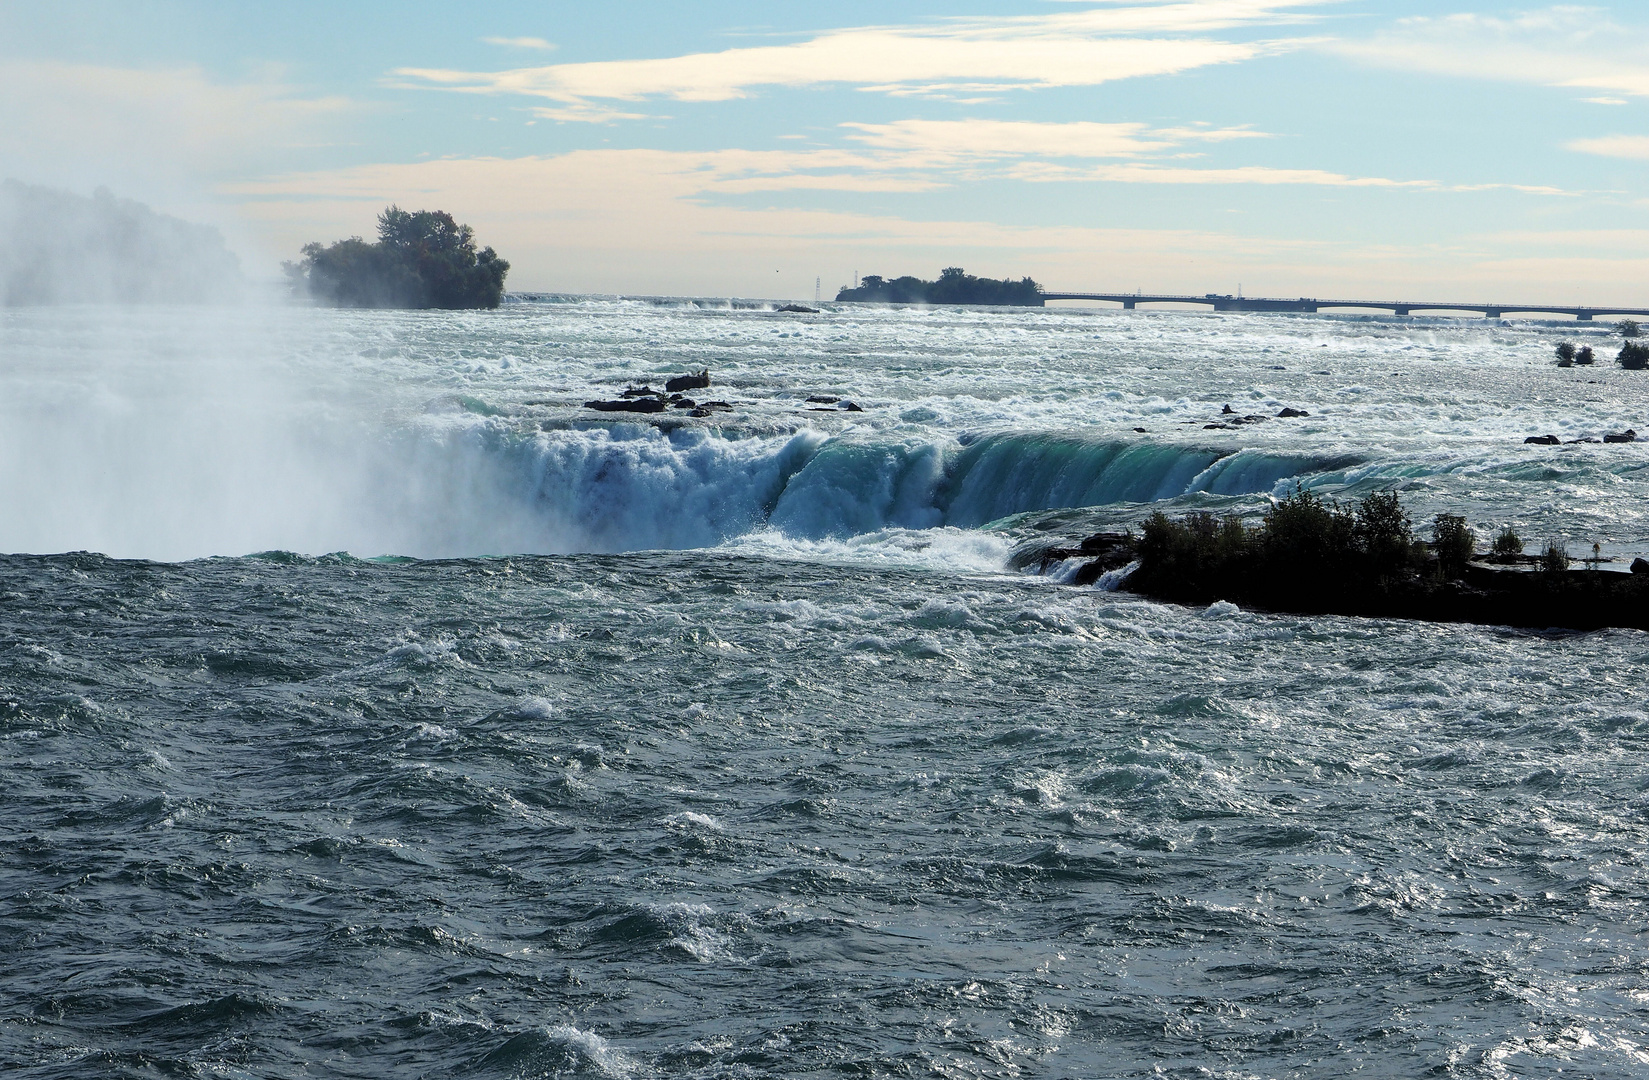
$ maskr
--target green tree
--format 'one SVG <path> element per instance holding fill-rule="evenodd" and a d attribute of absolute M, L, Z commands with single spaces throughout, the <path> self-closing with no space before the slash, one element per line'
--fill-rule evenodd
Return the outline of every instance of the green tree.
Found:
<path fill-rule="evenodd" d="M 1634 338 L 1640 335 L 1640 326 L 1635 320 L 1629 319 L 1625 319 L 1617 324 L 1616 329 L 1622 338 Z"/>
<path fill-rule="evenodd" d="M 1571 366 L 1575 358 L 1576 348 L 1571 342 L 1563 341 L 1556 346 L 1555 351 L 1560 366 Z"/>
<path fill-rule="evenodd" d="M 391 204 L 378 218 L 379 242 L 370 245 L 357 236 L 328 246 L 313 242 L 302 249 L 303 261 L 284 265 L 296 291 L 333 306 L 389 308 L 497 308 L 509 266 L 490 246 L 477 252 L 471 227 L 459 224 L 446 211 L 405 211 Z"/>

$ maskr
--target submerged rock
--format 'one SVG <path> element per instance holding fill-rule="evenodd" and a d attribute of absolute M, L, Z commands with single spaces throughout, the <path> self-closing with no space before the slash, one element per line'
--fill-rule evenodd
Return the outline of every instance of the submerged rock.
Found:
<path fill-rule="evenodd" d="M 1286 418 L 1309 417 L 1309 412 L 1288 407 L 1283 407 L 1276 416 L 1280 418 Z"/>
<path fill-rule="evenodd" d="M 1603 440 L 1606 443 L 1628 443 L 1635 442 L 1637 437 L 1634 429 L 1627 429 L 1626 431 L 1618 433 L 1611 433 L 1604 435 Z"/>
<path fill-rule="evenodd" d="M 1558 445 L 1561 441 L 1558 436 L 1554 435 L 1529 436 L 1524 440 L 1525 444 L 1548 445 Z"/>
<path fill-rule="evenodd" d="M 787 304 L 776 309 L 777 312 L 796 313 L 819 313 L 819 309 L 813 308 L 798 304 Z"/>

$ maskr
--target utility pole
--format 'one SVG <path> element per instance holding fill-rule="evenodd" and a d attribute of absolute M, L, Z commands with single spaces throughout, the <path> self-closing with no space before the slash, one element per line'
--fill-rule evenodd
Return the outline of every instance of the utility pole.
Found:
<path fill-rule="evenodd" d="M 821 302 L 821 286 L 822 278 L 816 276 L 815 293 L 815 303 Z"/>

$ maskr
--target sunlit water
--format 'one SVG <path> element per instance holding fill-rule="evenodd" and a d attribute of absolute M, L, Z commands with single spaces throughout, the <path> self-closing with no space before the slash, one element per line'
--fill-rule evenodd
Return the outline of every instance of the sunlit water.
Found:
<path fill-rule="evenodd" d="M 1419 523 L 1442 511 L 1619 556 L 1649 551 L 1649 448 L 1637 445 L 1524 446 L 1525 435 L 1649 430 L 1649 373 L 1552 366 L 1551 347 L 1566 336 L 1612 358 L 1606 328 L 1449 321 L 1062 311 L 836 310 L 812 317 L 705 305 L 594 301 L 514 305 L 480 315 L 62 308 L 0 313 L 0 551 L 0 583 L 0 1064 L 22 1076 L 1396 1076 L 1644 1076 L 1649 995 L 1645 636 L 1633 630 L 1571 635 L 1169 607 L 1009 570 L 1016 543 L 1134 522 L 1153 507 L 1254 511 L 1299 483 L 1347 496 L 1395 486 Z M 577 403 L 706 365 L 732 411 L 701 421 L 598 423 Z M 812 412 L 815 395 L 847 397 L 865 412 Z M 1265 422 L 1209 431 L 1225 405 Z"/>

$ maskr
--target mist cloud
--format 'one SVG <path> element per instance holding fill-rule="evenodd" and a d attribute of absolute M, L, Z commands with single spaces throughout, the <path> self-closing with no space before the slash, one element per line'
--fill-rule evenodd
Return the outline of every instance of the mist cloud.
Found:
<path fill-rule="evenodd" d="M 90 198 L 8 179 L 0 187 L 0 294 L 0 305 L 15 306 L 78 302 L 115 303 L 218 303 L 236 300 L 244 287 L 239 264 L 216 229 L 154 212 L 143 204 L 118 198 L 101 188 Z"/>

